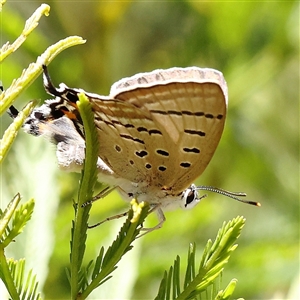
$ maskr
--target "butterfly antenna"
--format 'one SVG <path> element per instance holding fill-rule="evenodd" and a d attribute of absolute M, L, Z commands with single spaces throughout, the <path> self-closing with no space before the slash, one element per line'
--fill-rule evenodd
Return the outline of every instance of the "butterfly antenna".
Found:
<path fill-rule="evenodd" d="M 260 207 L 262 205 L 258 202 L 252 201 L 239 198 L 240 197 L 245 197 L 247 196 L 246 193 L 238 192 L 232 192 L 228 191 L 218 188 L 210 186 L 197 186 L 197 190 L 204 190 L 217 193 L 222 195 L 244 203 Z"/>

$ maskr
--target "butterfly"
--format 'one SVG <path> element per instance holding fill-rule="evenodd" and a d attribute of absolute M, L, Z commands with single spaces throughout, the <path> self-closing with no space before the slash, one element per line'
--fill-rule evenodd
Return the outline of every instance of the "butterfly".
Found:
<path fill-rule="evenodd" d="M 196 186 L 193 182 L 202 174 L 213 156 L 221 137 L 224 127 L 228 103 L 228 92 L 226 82 L 221 72 L 213 69 L 196 67 L 160 69 L 122 79 L 112 85 L 109 96 L 103 96 L 75 88 L 70 88 L 62 82 L 57 89 L 52 83 L 46 66 L 43 66 L 43 81 L 46 92 L 55 98 L 47 101 L 41 106 L 34 109 L 23 125 L 25 132 L 35 136 L 44 136 L 57 146 L 56 153 L 60 168 L 69 171 L 80 171 L 85 157 L 85 140 L 83 123 L 77 107 L 78 94 L 83 92 L 92 104 L 100 147 L 97 165 L 99 181 L 117 189 L 126 201 L 135 198 L 139 201 L 147 201 L 157 213 L 160 221 L 159 228 L 165 219 L 163 210 L 180 207 L 186 209 L 194 207 L 205 195 L 199 196 L 199 190 L 206 190 L 219 193 L 239 201 L 257 205 L 259 203 L 240 199 L 245 193 L 234 193 L 208 186 Z M 9 113 L 13 118 L 19 112 L 12 106 Z"/>

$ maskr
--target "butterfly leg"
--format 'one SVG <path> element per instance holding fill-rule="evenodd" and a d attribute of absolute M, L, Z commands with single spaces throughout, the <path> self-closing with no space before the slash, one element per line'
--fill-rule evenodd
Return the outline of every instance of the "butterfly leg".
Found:
<path fill-rule="evenodd" d="M 117 187 L 114 186 L 108 186 L 105 188 L 90 200 L 88 201 L 87 201 L 81 205 L 81 207 L 85 207 L 92 204 L 94 202 L 100 199 L 105 197 L 110 193 Z"/>
<path fill-rule="evenodd" d="M 105 220 L 104 220 L 93 225 L 89 225 L 88 227 L 89 229 L 97 227 L 102 224 L 108 221 L 115 220 L 113 219 L 118 219 L 122 217 L 124 217 L 128 215 L 128 212 L 123 213 L 119 214 L 106 218 Z"/>
<path fill-rule="evenodd" d="M 153 213 L 151 212 L 156 212 L 159 223 L 153 227 L 149 228 L 144 228 L 140 229 L 145 232 L 137 237 L 140 237 L 155 230 L 157 230 L 161 228 L 163 224 L 166 220 L 165 216 L 161 208 L 160 209 L 160 204 L 155 204 L 157 205 L 153 205 L 148 214 Z M 112 191 L 115 187 L 106 187 L 106 188 L 93 198 L 93 199 L 82 204 L 82 207 L 84 207 L 91 204 L 99 199 L 104 197 Z M 104 220 L 93 225 L 89 225 L 88 227 L 89 229 L 97 227 L 105 222 L 124 217 L 128 215 L 128 211 L 124 213 L 118 214 L 107 218 Z"/>
<path fill-rule="evenodd" d="M 145 232 L 137 237 L 139 238 L 144 235 L 153 231 L 156 230 L 160 229 L 163 225 L 163 224 L 166 220 L 165 216 L 159 204 L 154 206 L 150 209 L 149 214 L 155 211 L 157 215 L 159 223 L 153 227 L 149 228 L 144 228 L 140 229 Z"/>
<path fill-rule="evenodd" d="M 116 187 L 117 186 L 107 186 L 107 187 L 103 189 L 103 190 L 91 199 L 91 200 L 84 203 L 83 203 L 81 207 L 86 207 L 84 206 L 90 205 L 94 202 L 102 198 L 103 198 L 113 191 Z M 102 224 L 108 221 L 121 218 L 122 217 L 124 217 L 128 215 L 128 211 L 124 213 L 118 214 L 107 218 L 104 220 L 93 225 L 89 225 L 88 227 L 89 229 L 97 227 Z"/>

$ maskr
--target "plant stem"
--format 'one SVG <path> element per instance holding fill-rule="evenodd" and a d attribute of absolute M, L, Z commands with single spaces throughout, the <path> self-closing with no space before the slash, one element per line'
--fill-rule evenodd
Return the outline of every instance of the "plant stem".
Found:
<path fill-rule="evenodd" d="M 78 299 L 79 287 L 79 273 L 84 255 L 86 238 L 87 236 L 87 227 L 89 212 L 91 205 L 87 205 L 86 207 L 82 207 L 83 204 L 92 198 L 93 188 L 96 181 L 96 169 L 98 154 L 97 132 L 94 123 L 94 118 L 89 101 L 85 95 L 82 92 L 79 96 L 79 100 L 77 103 L 85 130 L 86 146 L 86 153 L 84 163 L 84 168 L 79 189 L 78 198 L 75 210 L 75 220 L 74 220 L 71 245 L 71 299 Z"/>
<path fill-rule="evenodd" d="M 0 245 L 0 272 L 1 278 L 7 289 L 12 299 L 17 300 L 21 299 L 20 298 L 18 292 L 17 292 L 15 284 L 12 277 L 11 276 L 11 272 L 7 263 L 7 259 L 6 259 L 2 245 Z"/>

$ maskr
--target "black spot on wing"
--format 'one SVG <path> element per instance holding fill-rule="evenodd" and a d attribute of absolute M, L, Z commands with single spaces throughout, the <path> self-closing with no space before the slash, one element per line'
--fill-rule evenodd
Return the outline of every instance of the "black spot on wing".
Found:
<path fill-rule="evenodd" d="M 213 119 L 215 117 L 211 114 L 205 114 L 205 117 L 211 119 Z"/>
<path fill-rule="evenodd" d="M 143 140 L 136 138 L 135 138 L 129 135 L 125 134 L 120 134 L 120 137 L 125 138 L 123 139 L 131 140 L 138 143 L 142 144 L 146 144 L 145 143 Z"/>
<path fill-rule="evenodd" d="M 220 114 L 216 116 L 215 116 L 212 114 L 201 111 L 196 112 L 185 110 L 180 111 L 172 110 L 150 110 L 150 112 L 154 114 L 167 115 L 175 115 L 179 116 L 183 115 L 200 117 L 204 117 L 210 119 L 216 118 L 218 119 L 222 119 L 223 117 L 224 116 Z"/>
<path fill-rule="evenodd" d="M 200 149 L 193 147 L 195 148 L 189 148 L 185 147 L 184 149 L 183 147 L 183 151 L 189 153 L 196 153 L 196 154 L 200 153 Z"/>
<path fill-rule="evenodd" d="M 157 154 L 167 157 L 169 156 L 169 153 L 166 151 L 161 149 L 157 149 L 156 152 Z"/>
<path fill-rule="evenodd" d="M 184 132 L 191 135 L 205 136 L 206 135 L 205 132 L 196 130 L 189 129 L 185 129 Z"/>
<path fill-rule="evenodd" d="M 163 172 L 166 171 L 167 168 L 164 166 L 160 166 L 159 165 L 158 170 Z"/>
<path fill-rule="evenodd" d="M 142 151 L 137 151 L 134 153 L 138 156 L 142 158 L 148 155 L 148 152 L 144 150 L 140 150 Z"/>
<path fill-rule="evenodd" d="M 180 163 L 180 166 L 184 168 L 189 168 L 191 165 L 191 163 L 187 162 L 184 162 Z"/>
<path fill-rule="evenodd" d="M 121 152 L 122 150 L 120 146 L 119 145 L 115 145 L 115 149 L 117 152 Z"/>
<path fill-rule="evenodd" d="M 149 130 L 149 133 L 150 135 L 155 134 L 162 135 L 162 132 L 156 129 L 153 129 Z"/>
<path fill-rule="evenodd" d="M 148 132 L 147 128 L 143 127 L 137 127 L 137 131 L 142 132 Z"/>

